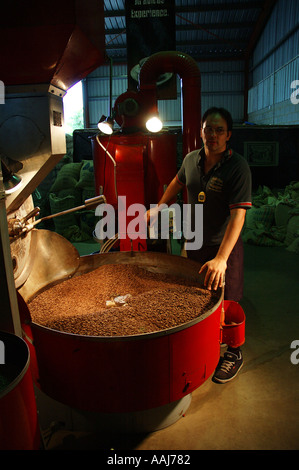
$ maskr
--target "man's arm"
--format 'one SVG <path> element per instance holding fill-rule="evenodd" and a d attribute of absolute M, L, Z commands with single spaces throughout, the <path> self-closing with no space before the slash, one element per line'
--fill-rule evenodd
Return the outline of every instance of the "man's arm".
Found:
<path fill-rule="evenodd" d="M 228 224 L 221 244 L 215 258 L 205 263 L 198 272 L 201 273 L 206 269 L 204 284 L 208 289 L 217 289 L 218 287 L 222 287 L 227 266 L 227 261 L 240 235 L 245 220 L 246 210 L 247 209 L 239 208 L 230 210 L 230 219 Z"/>
<path fill-rule="evenodd" d="M 178 193 L 182 190 L 183 186 L 178 180 L 176 176 L 170 183 L 166 189 L 163 195 L 158 203 L 155 208 L 148 210 L 146 214 L 147 220 L 147 225 L 150 221 L 150 217 L 151 219 L 152 224 L 154 223 L 158 215 L 160 209 L 159 208 L 162 204 L 166 204 L 167 205 L 176 197 Z"/>

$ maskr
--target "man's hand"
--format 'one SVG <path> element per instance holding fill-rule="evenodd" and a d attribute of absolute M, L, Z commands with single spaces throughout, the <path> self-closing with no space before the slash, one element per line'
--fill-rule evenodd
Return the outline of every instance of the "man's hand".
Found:
<path fill-rule="evenodd" d="M 198 272 L 201 273 L 206 269 L 204 284 L 209 290 L 224 286 L 224 278 L 227 265 L 227 260 L 239 237 L 245 220 L 246 210 L 242 208 L 230 210 L 231 216 L 222 241 L 217 254 L 215 258 L 205 263 Z"/>
<path fill-rule="evenodd" d="M 160 210 L 158 205 L 153 208 L 146 211 L 145 215 L 145 219 L 146 225 L 152 227 L 155 223 L 157 220 Z"/>
<path fill-rule="evenodd" d="M 224 285 L 225 273 L 227 266 L 226 260 L 223 258 L 217 255 L 215 258 L 205 263 L 200 269 L 199 274 L 206 270 L 204 282 L 204 286 L 208 288 L 207 289 L 211 290 L 212 289 L 217 290 L 218 287 L 222 287 Z"/>

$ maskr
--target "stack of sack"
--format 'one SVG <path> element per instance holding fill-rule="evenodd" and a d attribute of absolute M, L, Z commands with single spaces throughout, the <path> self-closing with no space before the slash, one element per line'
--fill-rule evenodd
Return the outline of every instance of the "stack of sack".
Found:
<path fill-rule="evenodd" d="M 284 190 L 272 191 L 267 186 L 260 187 L 253 195 L 252 201 L 253 205 L 251 209 L 247 211 L 242 237 L 244 242 L 262 246 L 281 246 L 294 253 L 299 253 L 299 181 L 292 181 Z"/>
<path fill-rule="evenodd" d="M 53 214 L 77 207 L 83 205 L 85 200 L 95 196 L 95 189 L 93 161 L 87 160 L 77 163 L 72 162 L 64 164 L 59 171 L 56 178 L 49 191 L 48 197 L 49 199 L 50 213 Z M 82 210 L 69 213 L 52 219 L 54 224 L 54 230 L 72 242 L 86 241 L 91 239 L 96 223 L 95 210 Z"/>

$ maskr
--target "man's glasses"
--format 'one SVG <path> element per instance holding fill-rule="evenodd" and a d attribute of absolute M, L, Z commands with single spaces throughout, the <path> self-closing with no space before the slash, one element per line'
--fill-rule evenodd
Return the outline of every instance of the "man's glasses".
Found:
<path fill-rule="evenodd" d="M 226 130 L 221 127 L 213 129 L 212 127 L 207 126 L 203 128 L 205 135 L 212 135 L 215 131 L 216 135 L 223 135 L 223 134 L 228 131 Z"/>

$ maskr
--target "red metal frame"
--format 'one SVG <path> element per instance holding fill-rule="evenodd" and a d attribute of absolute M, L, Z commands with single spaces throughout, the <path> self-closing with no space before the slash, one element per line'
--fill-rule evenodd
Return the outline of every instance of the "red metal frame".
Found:
<path fill-rule="evenodd" d="M 127 216 L 126 211 L 131 204 L 141 204 L 148 209 L 151 204 L 156 204 L 163 195 L 164 186 L 169 184 L 177 172 L 176 161 L 176 135 L 164 133 L 157 135 L 151 135 L 140 132 L 129 135 L 116 134 L 110 137 L 104 136 L 93 137 L 92 141 L 95 181 L 96 193 L 99 194 L 101 187 L 108 204 L 114 205 L 115 211 L 119 210 L 117 196 L 126 196 L 126 207 L 115 214 L 123 228 L 127 229 L 129 223 L 135 216 Z M 146 227 L 138 228 L 145 236 L 132 239 L 128 233 L 120 241 L 120 251 L 126 251 L 134 250 L 143 251 L 147 250 L 146 237 Z M 108 151 L 114 161 L 109 157 Z M 115 184 L 117 189 L 116 195 Z"/>

